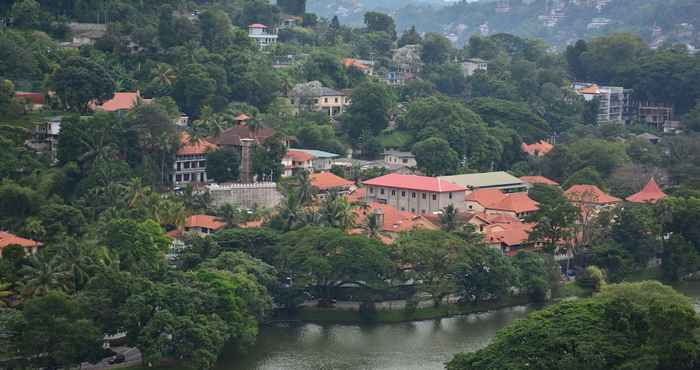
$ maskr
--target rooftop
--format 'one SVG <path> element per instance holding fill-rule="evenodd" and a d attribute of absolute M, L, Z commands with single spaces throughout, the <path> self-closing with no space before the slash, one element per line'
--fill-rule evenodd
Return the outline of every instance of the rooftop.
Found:
<path fill-rule="evenodd" d="M 574 185 L 564 192 L 569 200 L 578 203 L 587 203 L 599 205 L 604 205 L 613 204 L 621 202 L 621 199 L 612 196 L 602 191 L 601 189 L 594 185 Z"/>
<path fill-rule="evenodd" d="M 426 218 L 409 212 L 401 211 L 390 205 L 373 202 L 369 204 L 366 208 L 356 208 L 355 211 L 357 215 L 356 224 L 362 224 L 369 214 L 376 213 L 383 215 L 383 231 L 396 233 L 418 229 L 436 230 L 438 227 Z"/>
<path fill-rule="evenodd" d="M 254 128 L 247 125 L 238 125 L 225 130 L 217 137 L 210 138 L 209 141 L 216 144 L 224 146 L 241 146 L 241 139 L 253 139 L 259 145 L 269 138 L 275 135 L 275 130 L 267 127 L 260 127 Z"/>
<path fill-rule="evenodd" d="M 331 88 L 325 87 L 318 81 L 312 81 L 307 83 L 302 83 L 295 85 L 290 94 L 291 96 L 298 97 L 312 97 L 335 96 L 344 96 L 348 94 Z"/>
<path fill-rule="evenodd" d="M 310 174 L 310 178 L 312 186 L 320 190 L 327 190 L 337 188 L 348 188 L 354 185 L 354 182 L 345 179 L 334 174 L 330 172 L 318 172 Z"/>
<path fill-rule="evenodd" d="M 205 154 L 209 151 L 217 149 L 218 147 L 217 145 L 212 143 L 205 139 L 201 139 L 194 143 L 190 142 L 190 135 L 186 133 L 182 133 L 180 137 L 181 147 L 177 150 L 176 155 L 180 156 L 195 155 L 201 155 Z"/>
<path fill-rule="evenodd" d="M 364 184 L 370 186 L 374 186 L 431 192 L 435 192 L 439 193 L 465 191 L 464 187 L 440 178 L 411 175 L 405 175 L 393 173 L 369 180 L 363 182 Z"/>
<path fill-rule="evenodd" d="M 225 223 L 220 221 L 219 219 L 213 216 L 207 215 L 192 215 L 187 218 L 185 225 L 186 228 L 206 228 L 212 230 L 217 230 L 223 228 L 225 225 Z"/>
<path fill-rule="evenodd" d="M 529 198 L 528 194 L 524 192 L 506 194 L 498 189 L 478 189 L 466 196 L 465 200 L 479 203 L 482 206 L 487 209 L 513 212 L 517 214 L 537 211 L 539 208 L 537 202 Z"/>
<path fill-rule="evenodd" d="M 440 177 L 441 180 L 448 181 L 462 186 L 469 189 L 490 188 L 497 188 L 504 189 L 526 187 L 526 184 L 521 180 L 507 173 L 508 172 L 499 172 L 479 173 L 471 174 L 467 174 L 451 176 L 446 176 Z"/>
<path fill-rule="evenodd" d="M 96 105 L 95 103 L 91 103 L 92 108 L 95 110 L 99 110 L 109 112 L 113 112 L 121 110 L 129 110 L 133 108 L 138 102 L 141 97 L 139 91 L 135 92 L 121 92 L 115 93 L 112 99 L 108 100 L 104 102 L 100 105 Z"/>
<path fill-rule="evenodd" d="M 539 156 L 541 157 L 547 154 L 554 149 L 554 145 L 542 140 L 537 143 L 531 144 L 522 143 L 521 147 L 522 151 L 532 156 Z"/>
<path fill-rule="evenodd" d="M 560 184 L 555 181 L 550 179 L 543 176 L 523 176 L 519 178 L 525 182 L 532 185 L 536 184 L 540 184 L 554 186 L 559 186 Z"/>
<path fill-rule="evenodd" d="M 634 203 L 656 203 L 661 200 L 667 197 L 667 194 L 664 193 L 653 178 L 651 178 L 641 191 L 626 198 L 627 201 Z"/>
<path fill-rule="evenodd" d="M 393 150 L 385 150 L 383 154 L 385 156 L 389 155 L 391 156 L 395 156 L 401 158 L 415 158 L 415 156 L 412 152 L 408 152 Z"/>
<path fill-rule="evenodd" d="M 310 149 L 300 149 L 292 148 L 287 152 L 299 152 L 307 154 L 312 156 L 313 158 L 318 159 L 328 159 L 335 158 L 339 157 L 339 155 L 334 153 L 331 153 L 323 151 Z"/>
<path fill-rule="evenodd" d="M 17 245 L 26 248 L 32 248 L 37 247 L 41 245 L 41 243 L 28 239 L 20 237 L 5 231 L 0 231 L 0 252 L 6 247 L 13 245 Z"/>

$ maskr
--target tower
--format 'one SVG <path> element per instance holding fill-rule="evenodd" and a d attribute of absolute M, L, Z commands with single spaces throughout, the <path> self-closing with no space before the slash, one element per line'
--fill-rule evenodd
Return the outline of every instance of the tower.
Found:
<path fill-rule="evenodd" d="M 252 171 L 252 149 L 255 143 L 255 140 L 248 138 L 241 138 L 241 151 L 240 174 L 240 183 L 253 183 L 254 181 Z"/>

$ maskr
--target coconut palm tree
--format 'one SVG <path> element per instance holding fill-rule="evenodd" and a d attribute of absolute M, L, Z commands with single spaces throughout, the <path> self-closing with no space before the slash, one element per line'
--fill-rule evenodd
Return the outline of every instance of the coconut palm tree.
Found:
<path fill-rule="evenodd" d="M 278 207 L 278 216 L 282 222 L 284 231 L 288 231 L 296 228 L 303 223 L 302 222 L 305 213 L 302 205 L 296 192 L 287 192 L 283 202 Z"/>
<path fill-rule="evenodd" d="M 451 204 L 444 208 L 440 217 L 440 225 L 444 231 L 452 232 L 456 231 L 460 229 L 461 225 L 460 221 L 458 217 L 458 210 Z"/>
<path fill-rule="evenodd" d="M 20 290 L 23 297 L 28 298 L 44 295 L 51 290 L 62 290 L 67 291 L 65 283 L 68 274 L 61 267 L 56 259 L 52 258 L 45 254 L 41 253 L 29 258 L 28 263 L 20 270 L 23 280 L 20 284 Z"/>
<path fill-rule="evenodd" d="M 383 227 L 381 222 L 381 218 L 379 214 L 372 212 L 370 212 L 367 216 L 366 220 L 361 226 L 365 233 L 369 238 L 376 239 L 380 238 Z"/>
<path fill-rule="evenodd" d="M 354 210 L 354 206 L 345 198 L 332 193 L 323 201 L 320 211 L 321 219 L 322 223 L 328 226 L 338 228 L 342 230 L 347 230 L 353 228 L 355 225 L 356 214 Z"/>
<path fill-rule="evenodd" d="M 311 182 L 309 172 L 302 170 L 297 173 L 295 177 L 295 181 L 297 197 L 299 201 L 303 206 L 312 202 L 316 191 Z"/>
<path fill-rule="evenodd" d="M 176 72 L 173 67 L 167 64 L 163 63 L 158 63 L 153 73 L 154 75 L 153 81 L 163 86 L 170 86 L 174 85 L 177 76 Z"/>
<path fill-rule="evenodd" d="M 237 227 L 240 223 L 244 221 L 244 216 L 239 208 L 238 208 L 232 204 L 228 203 L 218 208 L 216 213 L 219 218 L 226 223 L 226 227 L 229 228 Z"/>
<path fill-rule="evenodd" d="M 67 277 L 70 283 L 69 285 L 72 289 L 73 293 L 77 293 L 89 279 L 90 271 L 94 265 L 93 257 L 89 254 L 85 245 L 75 240 L 67 240 L 62 246 L 55 258 L 57 261 L 61 270 L 66 272 Z"/>

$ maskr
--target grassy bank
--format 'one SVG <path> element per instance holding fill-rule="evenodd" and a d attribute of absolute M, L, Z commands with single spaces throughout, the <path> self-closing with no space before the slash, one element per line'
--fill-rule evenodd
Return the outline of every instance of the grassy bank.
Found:
<path fill-rule="evenodd" d="M 478 304 L 461 305 L 451 304 L 445 304 L 439 307 L 432 307 L 418 308 L 412 312 L 401 310 L 378 310 L 369 317 L 353 310 L 310 308 L 304 308 L 297 314 L 286 319 L 294 321 L 321 323 L 358 323 L 362 322 L 383 323 L 393 323 L 433 319 L 484 312 L 520 305 L 524 305 L 528 303 L 527 297 L 516 296 L 518 297 L 509 297 L 498 302 L 482 302 Z"/>

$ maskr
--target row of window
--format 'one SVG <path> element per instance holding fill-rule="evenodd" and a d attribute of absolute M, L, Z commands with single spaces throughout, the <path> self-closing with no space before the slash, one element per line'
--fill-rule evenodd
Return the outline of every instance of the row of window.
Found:
<path fill-rule="evenodd" d="M 179 174 L 175 175 L 175 182 L 177 183 L 195 181 L 201 182 L 205 182 L 205 173 L 193 174 L 185 173 L 187 174 Z"/>
<path fill-rule="evenodd" d="M 181 171 L 184 167 L 184 169 L 188 169 L 193 168 L 193 169 L 200 168 L 205 168 L 206 166 L 206 161 L 188 161 L 184 162 L 177 162 L 176 165 L 176 171 Z"/>
<path fill-rule="evenodd" d="M 380 195 L 385 195 L 385 189 L 380 187 L 379 192 Z M 423 199 L 427 199 L 427 193 L 421 193 L 421 198 Z M 405 197 L 407 196 L 407 192 L 405 191 L 401 191 L 401 197 Z M 417 193 L 415 192 L 411 192 L 411 198 L 415 198 L 417 197 Z M 432 200 L 437 200 L 437 194 L 431 194 Z M 392 196 L 396 196 L 397 191 L 395 190 L 391 190 L 391 194 Z M 372 187 L 370 187 L 369 190 L 370 193 L 373 194 L 375 189 Z M 452 199 L 453 196 L 452 193 L 449 193 L 449 199 Z"/>

